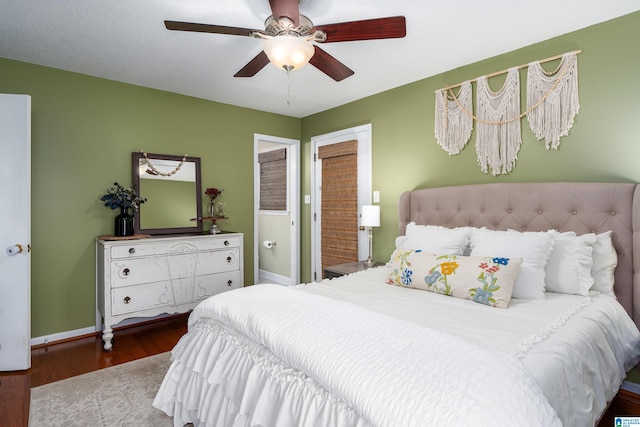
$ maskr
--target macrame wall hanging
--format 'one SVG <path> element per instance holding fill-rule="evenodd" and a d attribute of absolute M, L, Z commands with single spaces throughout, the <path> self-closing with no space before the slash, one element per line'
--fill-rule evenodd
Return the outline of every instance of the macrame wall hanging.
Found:
<path fill-rule="evenodd" d="M 438 144 L 450 155 L 459 154 L 470 138 L 474 119 L 477 123 L 476 140 L 476 152 L 479 166 L 484 173 L 490 172 L 494 175 L 507 174 L 514 168 L 522 141 L 520 120 L 526 115 L 532 132 L 538 140 L 544 139 L 546 148 L 558 149 L 561 136 L 566 136 L 573 125 L 574 119 L 579 110 L 577 60 L 577 55 L 582 51 L 574 51 L 500 71 L 452 86 L 448 86 L 436 91 L 435 121 L 435 134 Z M 519 69 L 529 67 L 527 77 L 527 110 L 520 114 L 520 94 Z M 507 72 L 507 77 L 502 88 L 496 92 L 492 91 L 488 84 L 488 78 Z M 560 64 L 554 71 L 546 72 L 539 64 L 561 58 Z M 472 110 L 471 82 L 476 81 L 476 115 Z M 457 87 L 461 87 L 457 95 L 452 90 Z"/>
<path fill-rule="evenodd" d="M 531 111 L 527 115 L 530 128 L 538 140 L 545 139 L 545 145 L 547 149 L 552 148 L 557 150 L 562 136 L 566 136 L 573 125 L 575 116 L 579 110 L 577 56 L 576 52 L 570 52 L 563 55 L 560 63 L 555 71 L 548 73 L 542 68 L 539 61 L 530 63 L 528 68 L 527 81 L 527 111 Z"/>
<path fill-rule="evenodd" d="M 522 141 L 521 137 L 520 120 L 508 120 L 520 114 L 520 90 L 519 73 L 517 67 L 509 69 L 505 83 L 499 91 L 493 93 L 485 76 L 477 79 L 476 92 L 477 90 L 476 102 L 477 120 L 476 151 L 479 165 L 482 171 L 486 174 L 490 168 L 493 175 L 506 174 L 510 172 L 515 164 Z"/>
<path fill-rule="evenodd" d="M 454 100 L 448 99 L 447 91 L 443 89 L 436 91 L 435 123 L 436 123 L 435 130 L 436 141 L 450 156 L 459 153 L 470 139 L 473 127 L 473 119 L 462 110 L 472 111 L 472 83 L 468 81 L 461 84 L 460 89 Z"/>

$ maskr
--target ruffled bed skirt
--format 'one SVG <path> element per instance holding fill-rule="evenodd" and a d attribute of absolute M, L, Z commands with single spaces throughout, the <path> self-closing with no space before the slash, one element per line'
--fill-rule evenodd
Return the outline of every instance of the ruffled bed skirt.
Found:
<path fill-rule="evenodd" d="M 188 422 L 198 426 L 218 427 L 271 426 L 351 426 L 362 427 L 371 425 L 344 402 L 337 398 L 300 371 L 287 366 L 264 347 L 247 339 L 210 319 L 200 319 L 172 350 L 172 363 L 152 405 L 174 417 L 174 426 L 181 427 Z"/>

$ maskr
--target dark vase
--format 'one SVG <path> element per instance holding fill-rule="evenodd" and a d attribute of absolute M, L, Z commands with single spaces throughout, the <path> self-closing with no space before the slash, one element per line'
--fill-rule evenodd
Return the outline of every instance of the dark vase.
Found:
<path fill-rule="evenodd" d="M 129 208 L 121 207 L 121 213 L 115 217 L 115 236 L 119 237 L 132 236 L 134 233 L 134 216 L 129 213 Z"/>

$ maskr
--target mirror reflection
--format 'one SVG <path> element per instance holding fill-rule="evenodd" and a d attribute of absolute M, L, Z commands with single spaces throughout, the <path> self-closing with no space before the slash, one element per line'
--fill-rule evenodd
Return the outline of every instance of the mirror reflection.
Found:
<path fill-rule="evenodd" d="M 134 185 L 140 196 L 148 200 L 135 217 L 136 233 L 148 234 L 190 233 L 202 231 L 202 220 L 191 220 L 200 217 L 201 208 L 200 165 L 200 158 L 152 154 L 133 153 L 133 177 Z"/>

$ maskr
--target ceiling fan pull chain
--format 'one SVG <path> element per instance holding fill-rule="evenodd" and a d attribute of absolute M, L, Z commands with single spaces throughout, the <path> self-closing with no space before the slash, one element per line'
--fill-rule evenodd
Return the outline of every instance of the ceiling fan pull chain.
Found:
<path fill-rule="evenodd" d="M 287 105 L 290 105 L 291 82 L 291 75 L 290 73 L 293 68 L 293 67 L 289 65 L 286 65 L 282 67 L 286 70 L 287 76 L 287 97 L 286 101 Z"/>

